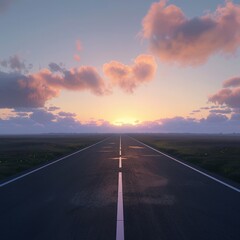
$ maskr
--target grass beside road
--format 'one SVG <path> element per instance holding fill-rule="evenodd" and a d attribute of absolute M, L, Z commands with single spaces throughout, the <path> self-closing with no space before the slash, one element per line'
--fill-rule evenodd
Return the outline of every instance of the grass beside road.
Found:
<path fill-rule="evenodd" d="M 0 180 L 36 166 L 44 163 L 64 156 L 78 150 L 102 140 L 107 137 L 107 135 L 99 134 L 80 134 L 64 135 L 58 134 L 60 135 L 34 135 L 4 136 L 0 136 Z"/>
<path fill-rule="evenodd" d="M 209 171 L 230 179 L 240 183 L 240 135 L 210 135 L 180 134 L 138 134 L 133 136 L 135 138 L 151 146 L 180 160 L 185 160 L 183 161 L 189 162 Z"/>

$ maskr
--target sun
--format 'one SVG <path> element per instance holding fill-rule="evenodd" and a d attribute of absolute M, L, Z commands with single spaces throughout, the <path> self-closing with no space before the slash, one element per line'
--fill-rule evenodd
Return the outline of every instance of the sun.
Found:
<path fill-rule="evenodd" d="M 113 125 L 117 126 L 130 125 L 137 125 L 139 122 L 140 121 L 133 118 L 127 117 L 122 117 L 124 118 L 115 119 L 117 120 L 113 121 Z"/>

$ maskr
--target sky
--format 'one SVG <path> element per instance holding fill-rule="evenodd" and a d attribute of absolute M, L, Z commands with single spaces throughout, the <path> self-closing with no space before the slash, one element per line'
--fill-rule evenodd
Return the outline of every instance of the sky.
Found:
<path fill-rule="evenodd" d="M 171 0 L 152 1 L 148 0 L 90 0 L 86 1 L 46 0 L 0 0 L 0 134 L 44 133 L 67 132 L 73 133 L 90 132 L 158 132 L 220 133 L 240 133 L 240 0 L 213 0 L 209 1 Z"/>

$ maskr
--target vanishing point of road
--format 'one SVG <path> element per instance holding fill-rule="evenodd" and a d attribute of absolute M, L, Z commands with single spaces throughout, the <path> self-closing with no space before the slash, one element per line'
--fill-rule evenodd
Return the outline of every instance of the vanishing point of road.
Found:
<path fill-rule="evenodd" d="M 229 240 L 240 240 L 240 194 L 239 185 L 232 186 L 219 179 L 193 168 L 150 148 L 134 139 L 124 135 L 120 136 L 115 135 L 99 143 L 51 163 L 4 182 L 0 183 L 0 240 L 7 240 L 49 240 L 125 240 Z"/>

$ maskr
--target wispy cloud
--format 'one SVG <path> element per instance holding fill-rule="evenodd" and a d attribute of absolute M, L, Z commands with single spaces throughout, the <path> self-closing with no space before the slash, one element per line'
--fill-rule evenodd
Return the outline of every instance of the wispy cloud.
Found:
<path fill-rule="evenodd" d="M 7 69 L 14 71 L 27 73 L 28 71 L 32 69 L 32 64 L 26 64 L 23 60 L 22 61 L 18 55 L 14 55 L 12 56 L 11 56 L 7 59 L 0 60 L 0 66 Z"/>
<path fill-rule="evenodd" d="M 160 58 L 163 62 L 176 62 L 182 65 L 192 65 L 201 64 L 207 61 L 210 56 L 216 53 L 232 54 L 236 52 L 240 45 L 240 5 L 235 4 L 231 1 L 226 1 L 224 6 L 219 6 L 215 12 L 206 14 L 202 16 L 189 19 L 180 8 L 174 5 L 167 5 L 167 0 L 162 0 L 159 2 L 153 4 L 142 22 L 143 28 L 142 33 L 143 37 L 149 40 L 151 51 Z"/>
<path fill-rule="evenodd" d="M 81 59 L 79 55 L 78 54 L 74 54 L 74 56 L 73 57 L 76 62 L 80 62 Z"/>
<path fill-rule="evenodd" d="M 76 49 L 77 53 L 74 54 L 73 57 L 76 62 L 80 62 L 81 58 L 79 52 L 80 52 L 84 49 L 83 48 L 82 44 L 80 40 L 77 40 L 76 43 Z"/>
<path fill-rule="evenodd" d="M 76 43 L 76 49 L 78 52 L 82 50 L 82 44 L 80 40 L 77 40 Z"/>

